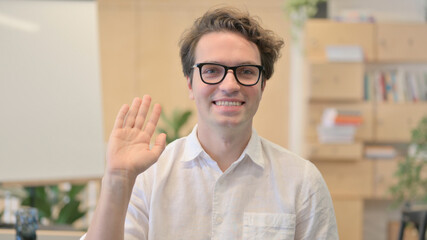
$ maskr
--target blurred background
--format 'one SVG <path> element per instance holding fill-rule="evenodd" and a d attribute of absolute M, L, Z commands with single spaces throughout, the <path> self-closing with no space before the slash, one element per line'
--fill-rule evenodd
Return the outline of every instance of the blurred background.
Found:
<path fill-rule="evenodd" d="M 189 98 L 185 79 L 181 69 L 178 44 L 181 34 L 208 9 L 220 6 L 238 7 L 258 16 L 263 26 L 274 31 L 285 40 L 285 45 L 273 76 L 268 82 L 255 121 L 255 127 L 260 135 L 314 162 L 324 176 L 333 198 L 340 238 L 344 240 L 380 240 L 397 239 L 402 215 L 407 209 L 425 209 L 427 182 L 426 158 L 427 118 L 427 0 L 398 0 L 264 0 L 197 1 L 193 0 L 87 0 L 49 1 L 0 0 L 0 9 L 0 156 L 0 239 L 13 239 L 14 213 L 21 206 L 28 205 L 39 208 L 41 239 L 48 239 L 53 230 L 56 239 L 77 239 L 87 227 L 95 207 L 104 166 L 105 147 L 117 112 L 122 104 L 131 102 L 134 97 L 150 94 L 154 101 L 162 105 L 164 114 L 159 125 L 173 139 L 187 134 L 197 121 L 195 106 Z M 405 230 L 405 239 L 419 239 L 413 225 Z"/>

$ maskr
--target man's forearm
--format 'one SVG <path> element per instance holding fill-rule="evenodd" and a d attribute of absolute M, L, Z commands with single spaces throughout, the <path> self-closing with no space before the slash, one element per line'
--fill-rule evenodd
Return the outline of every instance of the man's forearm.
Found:
<path fill-rule="evenodd" d="M 100 196 L 94 216 L 85 239 L 88 240 L 120 240 L 124 239 L 124 226 L 125 218 L 133 186 L 135 181 L 134 177 L 130 176 L 125 172 L 116 171 L 105 175 L 102 181 L 102 184 Z"/>

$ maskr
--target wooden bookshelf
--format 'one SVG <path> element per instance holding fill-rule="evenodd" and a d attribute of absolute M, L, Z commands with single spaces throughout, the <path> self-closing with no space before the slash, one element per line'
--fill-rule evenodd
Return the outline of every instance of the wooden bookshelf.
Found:
<path fill-rule="evenodd" d="M 415 63 L 424 67 L 425 75 L 427 81 L 427 24 L 407 23 L 347 23 L 324 20 L 311 20 L 306 23 L 305 34 L 306 63 L 308 71 L 307 78 L 307 114 L 304 135 L 306 146 L 305 156 L 316 164 L 324 177 L 333 198 L 338 224 L 340 239 L 353 240 L 363 240 L 364 201 L 368 199 L 390 199 L 388 188 L 395 181 L 392 176 L 399 161 L 402 157 L 398 155 L 391 159 L 365 159 L 364 149 L 367 144 L 408 143 L 410 139 L 410 132 L 423 116 L 427 116 L 427 101 L 421 98 L 414 101 L 412 96 L 401 97 L 398 102 L 394 88 L 375 90 L 376 79 L 369 79 L 368 70 L 372 70 L 371 65 L 393 64 L 391 71 L 404 65 Z M 363 119 L 363 123 L 358 126 L 352 143 L 328 143 L 320 142 L 317 128 L 321 121 L 323 112 L 327 108 L 359 112 Z M 365 57 L 362 62 L 328 62 L 325 47 L 334 46 L 346 45 L 359 46 L 363 51 Z M 388 99 L 380 98 L 375 94 L 389 94 Z M 389 84 L 392 79 L 388 76 L 384 83 Z"/>

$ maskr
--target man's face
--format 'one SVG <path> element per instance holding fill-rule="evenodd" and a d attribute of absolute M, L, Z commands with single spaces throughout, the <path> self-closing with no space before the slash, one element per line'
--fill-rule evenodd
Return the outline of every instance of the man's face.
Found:
<path fill-rule="evenodd" d="M 193 80 L 187 79 L 190 92 L 190 98 L 194 100 L 198 111 L 199 125 L 208 125 L 211 127 L 235 127 L 252 128 L 252 121 L 261 100 L 263 90 L 261 79 L 255 86 L 242 86 L 236 80 L 232 70 L 229 70 L 223 81 L 215 85 L 209 85 L 202 82 L 198 68 L 193 68 Z M 229 66 L 235 66 L 245 64 L 250 64 L 261 65 L 260 55 L 257 46 L 240 35 L 232 32 L 212 32 L 202 36 L 198 43 L 195 53 L 195 63 L 217 63 Z"/>

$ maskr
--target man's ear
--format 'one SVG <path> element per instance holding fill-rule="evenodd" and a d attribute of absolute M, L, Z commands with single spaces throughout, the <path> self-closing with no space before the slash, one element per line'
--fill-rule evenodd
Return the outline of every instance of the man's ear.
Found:
<path fill-rule="evenodd" d="M 266 80 L 264 79 L 262 79 L 261 88 L 262 91 L 264 91 L 266 84 Z"/>
<path fill-rule="evenodd" d="M 194 100 L 194 97 L 192 85 L 192 80 L 190 76 L 185 77 L 187 78 L 187 85 L 189 92 L 189 98 L 192 100 Z"/>

